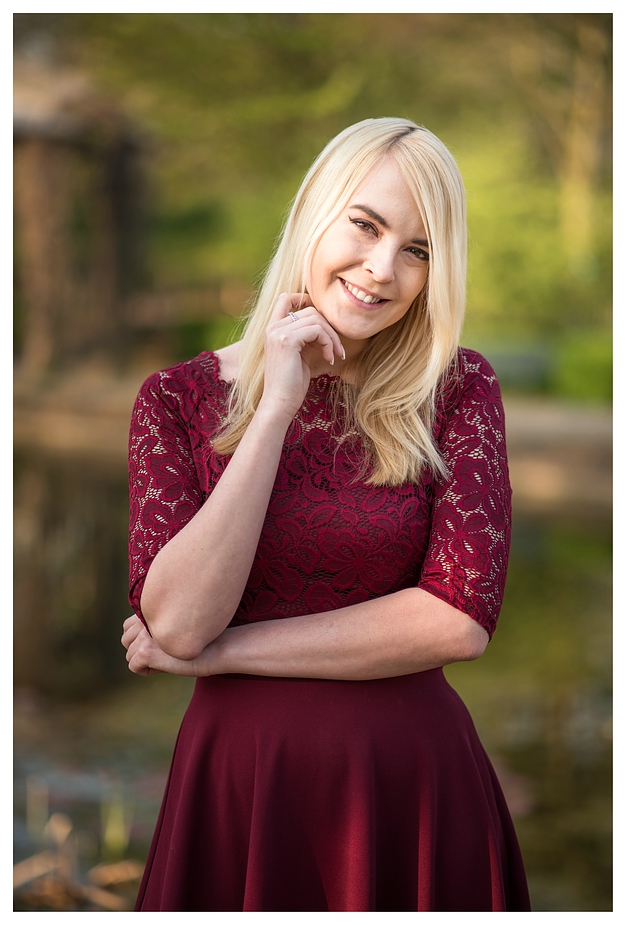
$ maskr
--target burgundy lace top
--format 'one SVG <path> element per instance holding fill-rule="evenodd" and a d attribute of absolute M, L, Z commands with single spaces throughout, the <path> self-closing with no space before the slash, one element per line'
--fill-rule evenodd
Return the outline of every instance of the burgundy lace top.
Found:
<path fill-rule="evenodd" d="M 471 350 L 459 350 L 458 374 L 448 382 L 440 401 L 433 433 L 449 469 L 449 479 L 439 480 L 427 469 L 418 484 L 408 483 L 393 487 L 374 487 L 357 478 L 362 457 L 358 437 L 344 434 L 341 411 L 333 402 L 334 378 L 325 375 L 312 380 L 307 397 L 287 434 L 272 496 L 247 586 L 231 625 L 332 610 L 416 585 L 476 619 L 492 636 L 502 601 L 510 537 L 510 488 L 506 456 L 503 409 L 497 379 L 485 359 Z M 229 459 L 215 453 L 210 442 L 225 415 L 229 384 L 219 379 L 217 356 L 204 352 L 196 358 L 150 376 L 142 386 L 133 411 L 130 436 L 130 602 L 140 616 L 140 598 L 147 571 L 158 550 L 192 518 L 214 488 Z"/>

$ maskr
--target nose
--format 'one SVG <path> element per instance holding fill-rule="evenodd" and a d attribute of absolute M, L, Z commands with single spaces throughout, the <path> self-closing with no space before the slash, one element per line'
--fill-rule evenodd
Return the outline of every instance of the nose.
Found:
<path fill-rule="evenodd" d="M 395 250 L 383 241 L 379 241 L 371 248 L 363 265 L 366 270 L 371 273 L 374 280 L 379 283 L 387 283 L 393 281 L 395 277 Z"/>

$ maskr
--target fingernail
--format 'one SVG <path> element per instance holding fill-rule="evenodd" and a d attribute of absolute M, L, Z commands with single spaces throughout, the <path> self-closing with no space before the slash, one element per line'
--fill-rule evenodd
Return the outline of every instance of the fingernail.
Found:
<path fill-rule="evenodd" d="M 331 365 L 334 365 L 334 353 L 331 357 L 331 362 L 330 360 Z"/>
<path fill-rule="evenodd" d="M 342 359 L 345 360 L 346 358 L 345 350 L 343 346 L 344 345 L 341 345 L 342 353 Z"/>

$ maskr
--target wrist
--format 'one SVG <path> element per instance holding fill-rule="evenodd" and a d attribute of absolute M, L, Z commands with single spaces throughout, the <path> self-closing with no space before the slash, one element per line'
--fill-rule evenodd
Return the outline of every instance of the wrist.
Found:
<path fill-rule="evenodd" d="M 196 661 L 198 666 L 197 676 L 207 676 L 232 673 L 233 669 L 229 666 L 227 645 L 229 629 L 226 629 L 210 643 L 205 648 Z"/>
<path fill-rule="evenodd" d="M 255 412 L 254 419 L 258 425 L 275 431 L 277 438 L 278 436 L 282 441 L 298 409 L 293 407 L 292 403 L 280 397 L 271 397 L 264 393 Z"/>

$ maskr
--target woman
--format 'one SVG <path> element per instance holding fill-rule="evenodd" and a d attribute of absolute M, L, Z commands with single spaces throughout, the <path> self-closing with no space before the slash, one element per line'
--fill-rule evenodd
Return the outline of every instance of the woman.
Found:
<path fill-rule="evenodd" d="M 516 911 L 530 908 L 519 850 L 501 790 L 464 706 L 443 677 L 442 666 L 481 655 L 495 626 L 502 596 L 508 551 L 510 497 L 500 396 L 494 373 L 480 355 L 457 347 L 464 309 L 466 245 L 464 190 L 455 161 L 437 137 L 405 119 L 369 119 L 348 128 L 327 145 L 303 181 L 241 342 L 154 375 L 141 388 L 131 426 L 131 599 L 136 615 L 125 622 L 123 642 L 133 672 L 162 671 L 199 678 L 176 745 L 170 776 L 137 904 L 140 911 Z"/>

